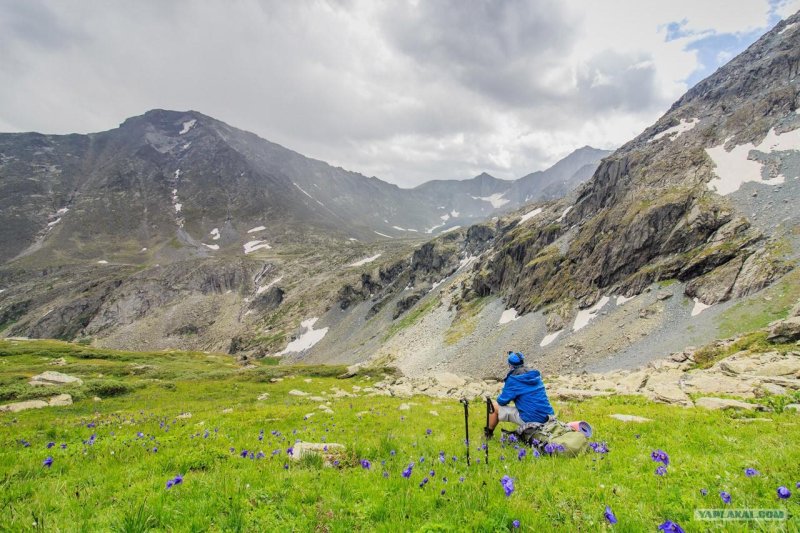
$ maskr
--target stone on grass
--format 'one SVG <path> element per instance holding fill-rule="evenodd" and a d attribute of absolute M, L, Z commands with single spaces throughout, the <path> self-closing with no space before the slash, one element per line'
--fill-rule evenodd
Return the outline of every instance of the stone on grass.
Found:
<path fill-rule="evenodd" d="M 32 377 L 28 384 L 35 386 L 54 386 L 68 384 L 82 385 L 82 379 L 55 371 L 47 371 Z"/>
<path fill-rule="evenodd" d="M 696 400 L 695 404 L 696 406 L 711 410 L 721 410 L 728 409 L 754 411 L 763 409 L 761 406 L 732 399 L 709 397 L 701 397 Z"/>
<path fill-rule="evenodd" d="M 687 373 L 682 383 L 682 390 L 688 393 L 711 394 L 722 394 L 750 398 L 754 397 L 754 387 L 752 382 L 739 378 L 735 378 L 720 374 L 701 370 L 699 371 Z"/>
<path fill-rule="evenodd" d="M 261 394 L 257 397 L 257 400 L 262 401 L 268 399 L 270 395 L 268 395 L 270 394 L 266 392 Z"/>
<path fill-rule="evenodd" d="M 318 455 L 322 457 L 324 466 L 332 466 L 334 460 L 344 457 L 345 453 L 345 448 L 342 444 L 334 443 L 322 443 L 298 442 L 293 445 L 292 455 L 288 456 L 293 460 L 297 461 L 301 460 L 304 455 Z"/>
<path fill-rule="evenodd" d="M 288 394 L 293 396 L 304 397 L 309 395 L 310 394 L 303 391 L 293 389 L 288 392 Z"/>
<path fill-rule="evenodd" d="M 567 401 L 581 401 L 599 397 L 608 396 L 612 394 L 611 392 L 605 391 L 586 390 L 574 389 L 567 389 L 563 388 L 561 389 L 557 389 L 553 391 L 552 396 L 555 399 Z"/>
<path fill-rule="evenodd" d="M 623 422 L 628 422 L 643 423 L 653 421 L 651 419 L 644 417 L 634 415 L 622 414 L 612 414 L 608 416 L 610 417 Z"/>
<path fill-rule="evenodd" d="M 771 326 L 767 340 L 774 343 L 788 343 L 800 340 L 800 316 L 795 316 L 779 321 Z"/>
<path fill-rule="evenodd" d="M 324 402 L 327 400 L 323 397 L 319 396 L 308 396 L 307 399 L 311 401 L 320 402 Z"/>
<path fill-rule="evenodd" d="M 37 409 L 47 407 L 49 406 L 48 402 L 41 400 L 31 400 L 27 401 L 19 402 L 3 405 L 0 406 L 0 412 L 18 412 L 30 409 Z"/>
<path fill-rule="evenodd" d="M 55 359 L 50 362 L 49 365 L 54 366 L 64 366 L 68 363 L 64 357 L 60 357 L 60 358 Z"/>
<path fill-rule="evenodd" d="M 410 405 L 407 403 L 402 403 L 398 406 L 398 410 L 405 411 L 410 410 Z"/>
<path fill-rule="evenodd" d="M 48 404 L 50 406 L 65 406 L 72 405 L 73 401 L 71 395 L 67 394 L 61 394 L 52 397 L 49 399 Z"/>
<path fill-rule="evenodd" d="M 791 411 L 800 412 L 800 404 L 789 404 L 785 406 L 784 407 L 784 411 Z"/>
<path fill-rule="evenodd" d="M 180 414 L 175 418 L 180 419 L 188 419 L 192 417 L 192 416 L 191 412 L 185 412 Z"/>

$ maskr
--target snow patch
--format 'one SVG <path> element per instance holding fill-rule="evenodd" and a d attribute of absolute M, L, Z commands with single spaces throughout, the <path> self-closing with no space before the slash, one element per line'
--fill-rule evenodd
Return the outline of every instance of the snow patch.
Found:
<path fill-rule="evenodd" d="M 442 231 L 441 234 L 443 234 L 451 232 L 460 228 L 462 227 L 459 225 L 457 225 Z"/>
<path fill-rule="evenodd" d="M 566 216 L 573 208 L 573 206 L 569 206 L 563 211 L 561 215 L 557 221 L 560 222 L 562 222 Z"/>
<path fill-rule="evenodd" d="M 635 298 L 637 296 L 635 295 L 630 297 L 626 297 L 622 295 L 618 295 L 616 299 L 616 305 L 619 306 L 623 305 L 627 302 Z"/>
<path fill-rule="evenodd" d="M 283 277 L 281 276 L 272 281 L 268 284 L 264 286 L 259 286 L 256 292 L 257 295 L 267 291 L 268 290 L 283 279 Z"/>
<path fill-rule="evenodd" d="M 301 326 L 306 330 L 302 335 L 295 340 L 289 343 L 285 349 L 279 354 L 282 355 L 293 352 L 302 352 L 311 348 L 325 336 L 329 328 L 324 328 L 317 330 L 313 330 L 313 325 L 317 322 L 318 318 L 315 317 L 301 322 Z"/>
<path fill-rule="evenodd" d="M 544 347 L 552 343 L 560 334 L 564 330 L 559 330 L 550 334 L 546 335 L 540 343 L 540 347 Z"/>
<path fill-rule="evenodd" d="M 390 239 L 394 238 L 390 236 L 379 232 L 378 231 L 374 231 L 374 233 L 380 236 L 385 237 Z"/>
<path fill-rule="evenodd" d="M 472 196 L 473 199 L 480 200 L 487 202 L 491 204 L 493 208 L 499 208 L 506 204 L 510 202 L 510 200 L 503 198 L 507 191 L 506 192 L 493 194 L 487 197 L 476 197 Z"/>
<path fill-rule="evenodd" d="M 174 205 L 176 213 L 180 213 L 182 209 L 182 203 L 175 203 Z"/>
<path fill-rule="evenodd" d="M 368 263 L 372 262 L 379 258 L 379 257 L 383 254 L 379 253 L 377 255 L 363 259 L 347 266 L 352 267 L 354 267 L 361 266 Z"/>
<path fill-rule="evenodd" d="M 584 327 L 593 319 L 597 316 L 597 314 L 611 299 L 607 296 L 603 296 L 595 305 L 590 308 L 578 311 L 573 327 L 573 331 L 578 331 Z"/>
<path fill-rule="evenodd" d="M 697 298 L 693 298 L 694 306 L 691 312 L 691 316 L 696 316 L 712 306 L 707 305 L 703 303 Z"/>
<path fill-rule="evenodd" d="M 796 23 L 791 23 L 786 25 L 779 33 L 779 35 L 784 33 L 785 32 L 790 30 L 795 27 L 798 23 L 794 22 Z"/>
<path fill-rule="evenodd" d="M 106 260 L 100 260 L 96 262 L 99 264 L 108 264 L 108 261 Z"/>
<path fill-rule="evenodd" d="M 400 231 L 407 231 L 407 230 L 401 227 L 397 226 L 392 226 L 392 228 L 397 230 Z"/>
<path fill-rule="evenodd" d="M 69 210 L 69 208 L 65 207 L 57 210 L 56 214 L 62 216 L 68 212 Z"/>
<path fill-rule="evenodd" d="M 701 121 L 697 118 L 687 120 L 682 118 L 679 123 L 679 124 L 661 132 L 653 136 L 648 142 L 653 142 L 667 136 L 675 135 L 675 137 L 671 137 L 670 140 L 674 140 L 682 134 L 691 130 Z"/>
<path fill-rule="evenodd" d="M 139 251 L 142 253 L 147 251 L 149 249 L 145 247 L 144 247 Z"/>
<path fill-rule="evenodd" d="M 441 216 L 440 217 L 441 220 L 446 222 L 447 221 L 451 218 L 450 217 L 449 213 L 448 213 Z"/>
<path fill-rule="evenodd" d="M 706 152 L 712 159 L 716 165 L 715 172 L 716 176 L 707 183 L 709 189 L 721 195 L 727 195 L 736 191 L 746 182 L 750 181 L 766 185 L 775 185 L 784 183 L 785 177 L 779 174 L 773 178 L 766 179 L 762 178 L 763 163 L 749 159 L 750 151 L 757 150 L 767 154 L 781 151 L 800 150 L 800 128 L 778 135 L 772 128 L 767 134 L 763 141 L 757 145 L 750 143 L 736 146 L 728 152 L 725 148 L 727 140 L 717 147 L 706 148 Z"/>
<path fill-rule="evenodd" d="M 264 230 L 267 228 L 264 226 L 257 226 L 247 231 L 248 234 L 251 233 L 259 232 Z"/>
<path fill-rule="evenodd" d="M 432 227 L 425 230 L 425 233 L 430 234 L 431 234 L 437 229 L 444 226 L 445 225 L 443 222 L 442 224 L 436 225 Z"/>
<path fill-rule="evenodd" d="M 454 218 L 458 217 L 460 213 L 454 209 L 452 211 L 451 209 L 450 215 Z"/>
<path fill-rule="evenodd" d="M 266 241 L 256 240 L 254 241 L 250 241 L 244 244 L 244 250 L 245 254 L 251 253 L 260 249 L 270 249 L 272 248 Z"/>
<path fill-rule="evenodd" d="M 52 221 L 47 223 L 47 226 L 52 228 L 53 227 L 58 224 L 61 220 L 61 218 L 59 217 Z"/>
<path fill-rule="evenodd" d="M 292 183 L 295 185 L 296 189 L 297 188 L 304 194 L 310 198 L 313 199 L 315 199 L 307 192 L 299 185 L 295 182 Z"/>
<path fill-rule="evenodd" d="M 349 241 L 353 242 L 357 242 L 359 240 L 355 238 L 348 238 Z"/>
<path fill-rule="evenodd" d="M 213 244 L 208 244 L 202 243 L 203 245 L 204 246 L 210 249 L 216 251 L 220 249 L 219 245 Z"/>
<path fill-rule="evenodd" d="M 220 233 L 218 228 L 213 228 L 209 235 L 212 237 L 212 240 L 219 240 L 220 238 Z"/>
<path fill-rule="evenodd" d="M 191 120 L 183 123 L 182 125 L 183 127 L 179 134 L 182 135 L 186 133 L 192 129 L 195 125 L 197 121 L 196 122 L 196 118 Z"/>
<path fill-rule="evenodd" d="M 471 255 L 460 260 L 458 269 L 456 270 L 460 270 L 470 264 L 478 258 L 477 256 Z"/>
<path fill-rule="evenodd" d="M 534 217 L 542 212 L 542 208 L 537 208 L 522 216 L 519 223 L 521 224 Z"/>
<path fill-rule="evenodd" d="M 503 324 L 518 320 L 517 311 L 513 308 L 503 311 L 499 319 L 498 324 Z"/>

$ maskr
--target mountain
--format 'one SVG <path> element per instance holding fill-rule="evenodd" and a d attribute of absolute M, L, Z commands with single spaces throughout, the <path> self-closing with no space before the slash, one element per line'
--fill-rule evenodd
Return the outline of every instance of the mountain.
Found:
<path fill-rule="evenodd" d="M 512 211 L 526 204 L 542 200 L 561 198 L 589 178 L 601 160 L 612 153 L 586 146 L 573 152 L 548 169 L 532 173 L 515 180 L 500 180 L 486 173 L 481 174 L 471 179 L 461 181 L 451 180 L 433 180 L 417 186 L 414 191 L 430 199 L 432 203 L 445 212 L 442 219 L 447 221 L 454 212 L 466 219 L 482 219 L 494 213 Z"/>
<path fill-rule="evenodd" d="M 528 353 L 532 363 L 546 371 L 632 367 L 693 344 L 697 345 L 781 318 L 800 296 L 800 212 L 796 208 L 800 192 L 800 13 L 778 25 L 741 54 L 687 92 L 657 122 L 603 160 L 589 181 L 564 199 L 533 205 L 497 220 L 450 233 L 418 248 L 410 258 L 345 285 L 339 293 L 339 307 L 348 310 L 349 319 L 337 314 L 334 323 L 347 325 L 311 351 L 293 356 L 299 360 L 394 363 L 409 375 L 424 375 L 436 369 L 479 375 L 501 375 L 503 353 L 510 348 Z M 386 331 L 380 339 L 366 331 Z"/>
<path fill-rule="evenodd" d="M 145 247 L 161 262 L 189 257 L 218 255 L 219 250 L 245 252 L 244 244 L 255 241 L 270 244 L 329 238 L 366 241 L 402 237 L 414 237 L 491 215 L 496 209 L 480 200 L 471 201 L 485 208 L 463 209 L 423 190 L 412 191 L 314 160 L 199 113 L 156 110 L 128 119 L 114 130 L 87 135 L 0 134 L 0 262 L 33 253 L 99 260 L 115 255 L 133 262 Z M 445 182 L 451 192 L 474 189 L 472 182 Z M 176 253 L 176 241 L 184 250 Z M 592 162 L 597 165 L 602 151 Z"/>
<path fill-rule="evenodd" d="M 342 275 L 371 268 L 371 261 L 399 259 L 430 234 L 483 219 L 501 210 L 481 200 L 471 200 L 478 208 L 459 213 L 455 205 L 422 191 L 405 189 L 319 162 L 197 112 L 155 110 L 128 119 L 114 130 L 86 135 L 0 134 L 0 329 L 11 335 L 66 338 L 92 337 L 114 346 L 182 347 L 266 353 L 278 349 L 289 331 L 310 308 L 322 312 L 333 305 Z M 445 184 L 456 196 L 461 188 L 477 196 L 483 193 L 469 180 Z"/>

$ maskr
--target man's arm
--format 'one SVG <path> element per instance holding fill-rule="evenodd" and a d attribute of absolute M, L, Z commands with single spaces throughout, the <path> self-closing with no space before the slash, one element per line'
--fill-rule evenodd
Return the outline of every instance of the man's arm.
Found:
<path fill-rule="evenodd" d="M 510 385 L 511 381 L 506 381 L 503 389 L 497 399 L 497 403 L 502 406 L 508 405 L 515 398 L 515 394 L 509 389 L 511 389 Z"/>

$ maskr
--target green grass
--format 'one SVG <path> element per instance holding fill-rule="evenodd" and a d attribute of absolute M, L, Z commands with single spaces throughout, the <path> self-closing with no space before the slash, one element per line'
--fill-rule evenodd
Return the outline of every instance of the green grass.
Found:
<path fill-rule="evenodd" d="M 411 311 L 407 313 L 401 318 L 393 323 L 386 334 L 383 339 L 384 342 L 392 337 L 400 331 L 413 325 L 425 316 L 429 312 L 437 307 L 441 302 L 438 297 L 432 298 L 420 305 L 416 305 Z"/>
<path fill-rule="evenodd" d="M 478 437 L 483 421 L 483 404 L 470 406 L 471 467 L 464 460 L 463 407 L 452 399 L 369 397 L 362 391 L 376 380 L 362 375 L 346 381 L 330 378 L 339 368 L 268 366 L 243 371 L 224 356 L 175 352 L 143 354 L 101 351 L 102 357 L 88 357 L 85 347 L 63 343 L 0 342 L 0 378 L 5 382 L 53 368 L 88 379 L 99 374 L 137 385 L 125 393 L 96 401 L 86 396 L 71 406 L 0 414 L 0 531 L 283 531 L 509 531 L 513 520 L 521 521 L 521 531 L 600 531 L 609 529 L 602 514 L 608 504 L 619 519 L 614 531 L 653 531 L 667 519 L 678 522 L 687 531 L 797 531 L 800 527 L 800 493 L 794 486 L 800 479 L 800 416 L 795 413 L 767 413 L 770 422 L 747 422 L 731 414 L 653 404 L 639 397 L 613 396 L 580 404 L 556 403 L 561 420 L 585 419 L 594 426 L 596 440 L 608 442 L 608 455 L 589 453 L 574 459 L 528 456 L 520 461 L 513 445 L 491 441 L 487 467 Z M 717 493 L 724 490 L 732 494 L 731 508 L 785 509 L 791 514 L 788 523 L 694 522 L 694 509 L 724 507 Z M 338 468 L 324 467 L 317 458 L 293 462 L 286 451 L 297 440 L 341 443 L 347 448 Z M 173 376 L 169 380 L 121 373 L 123 369 L 141 361 Z M 671 460 L 666 477 L 657 477 L 649 454 L 657 448 L 668 452 Z M 332 416 L 316 409 L 318 402 L 287 394 L 293 388 L 329 398 Z M 611 413 L 637 414 L 654 420 L 645 424 L 626 424 L 607 417 Z M 505 474 L 514 478 L 515 492 L 506 498 L 499 482 Z M 789 500 L 778 500 L 775 489 L 783 484 L 794 492 Z M 48 366 L 55 353 L 67 359 L 66 367 Z M 243 449 L 266 454 L 262 459 L 241 458 Z M 359 396 L 333 398 L 334 386 Z M 167 491 L 165 484 L 179 473 L 184 481 Z M 400 475 L 410 462 L 416 463 L 409 480 Z M 743 473 L 750 466 L 761 474 L 749 479 Z M 269 382 L 272 371 L 281 371 L 282 381 Z M 51 469 L 41 465 L 47 456 L 54 458 Z M 413 403 L 409 411 L 397 410 L 402 402 Z M 369 470 L 360 467 L 361 458 L 372 462 Z M 445 452 L 445 464 L 438 462 L 439 451 Z"/>
<path fill-rule="evenodd" d="M 795 269 L 782 278 L 779 282 L 762 291 L 762 297 L 748 299 L 734 305 L 718 317 L 720 336 L 728 337 L 766 327 L 770 322 L 787 317 L 790 308 L 800 299 L 800 269 Z"/>

